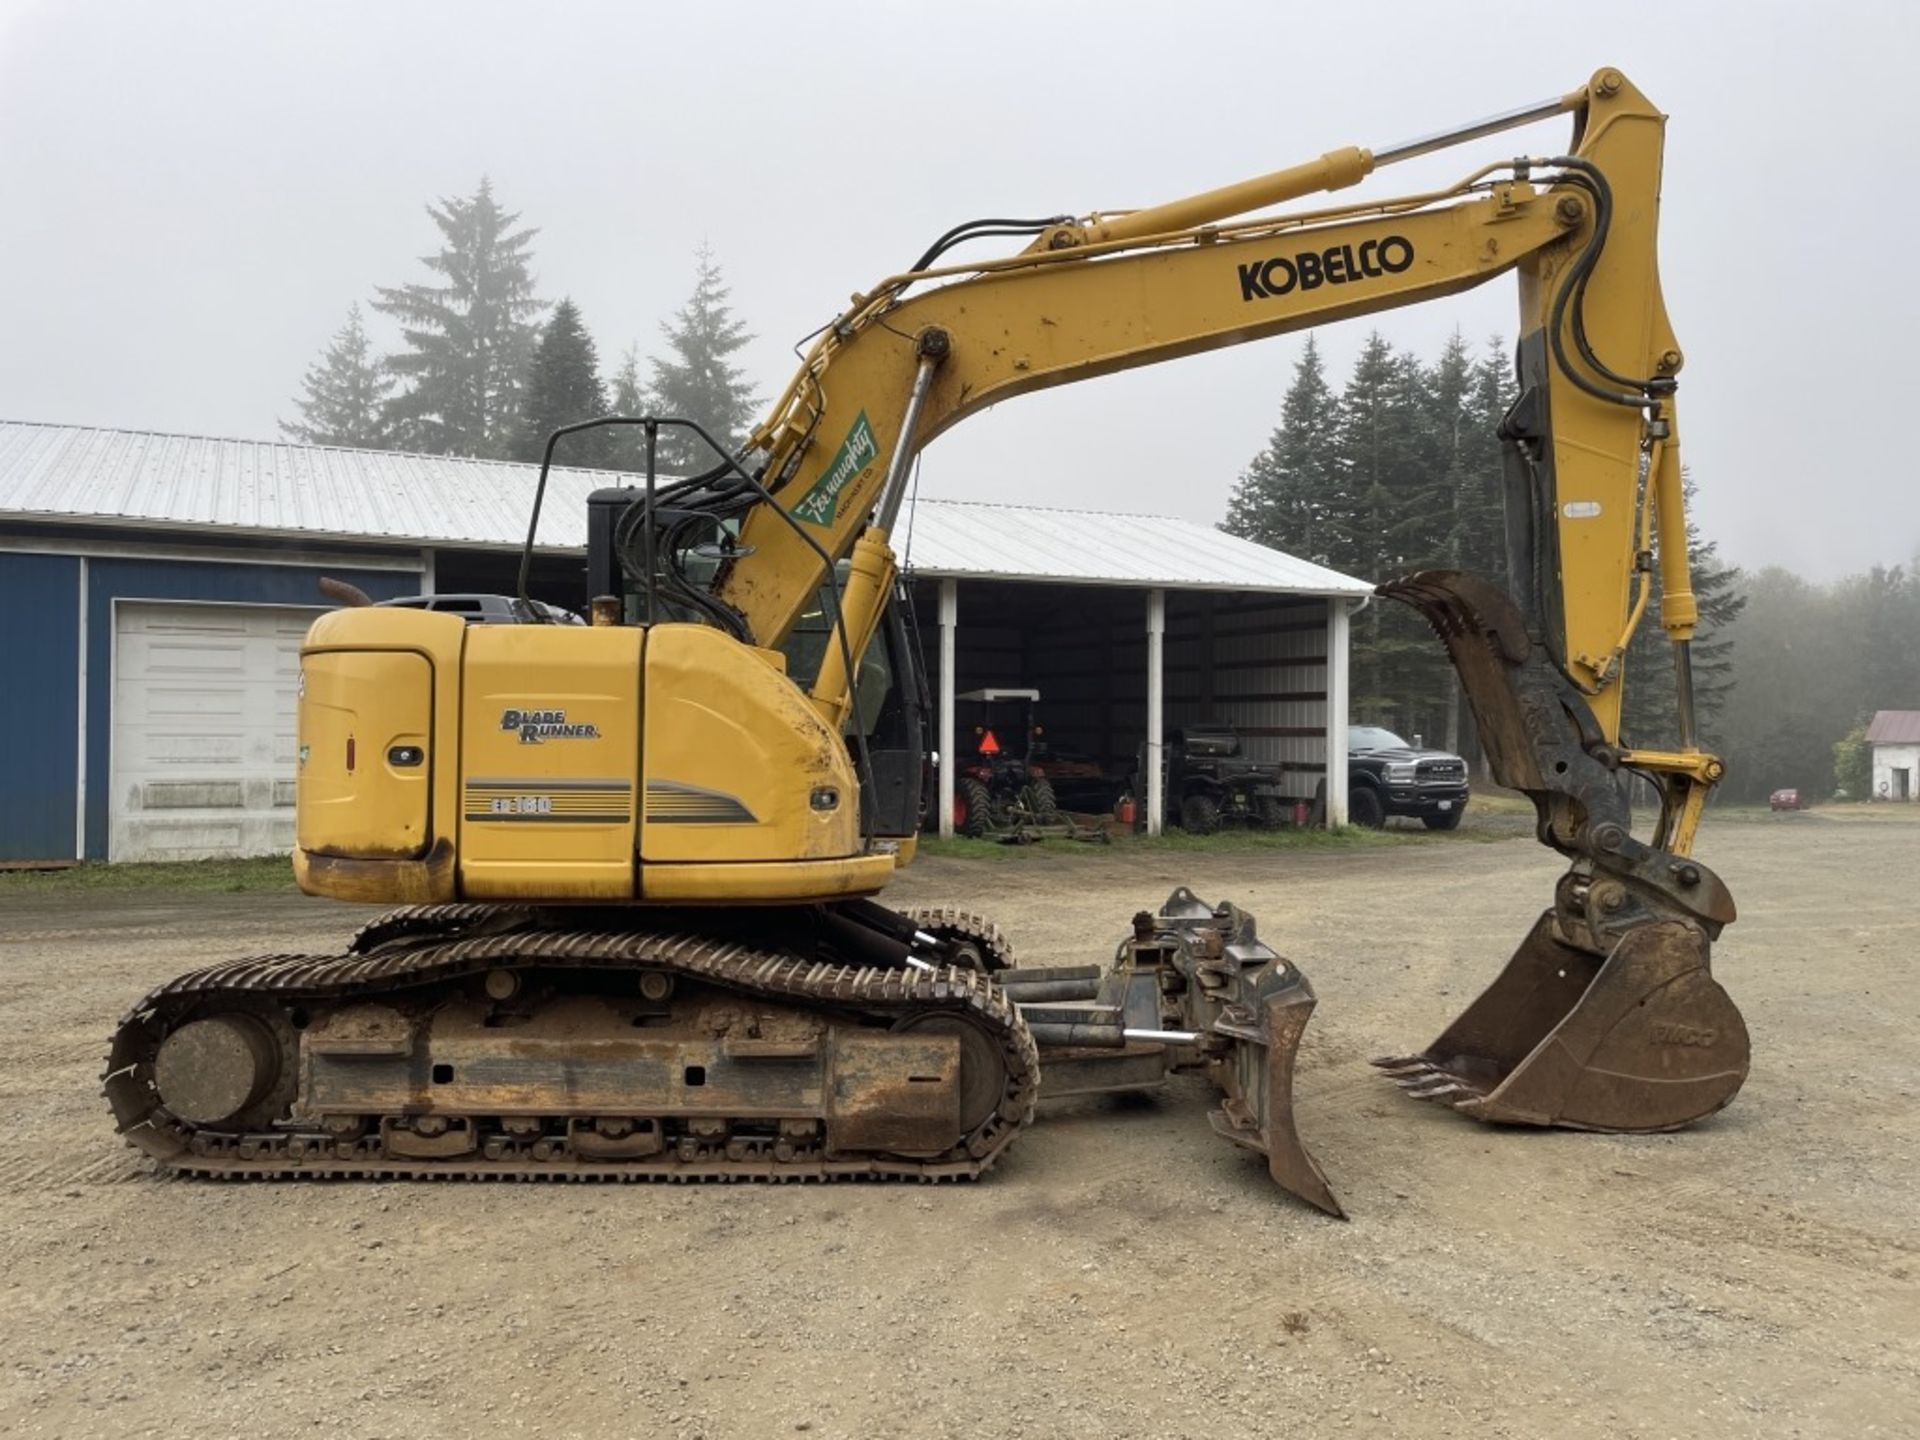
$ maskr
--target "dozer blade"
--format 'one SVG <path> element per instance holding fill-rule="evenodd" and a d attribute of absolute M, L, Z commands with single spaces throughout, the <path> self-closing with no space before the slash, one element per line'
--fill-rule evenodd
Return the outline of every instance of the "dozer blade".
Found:
<path fill-rule="evenodd" d="M 1699 929 L 1679 921 L 1648 924 L 1629 931 L 1603 960 L 1556 940 L 1551 910 L 1538 921 L 1495 982 L 1429 1047 L 1417 1055 L 1374 1060 L 1411 1096 L 1446 1104 L 1480 1120 L 1617 1132 L 1653 1132 L 1680 1128 L 1726 1106 L 1749 1073 L 1749 1039 L 1740 1013 L 1709 971 L 1709 943 Z"/>
<path fill-rule="evenodd" d="M 1172 1072 L 1202 1070 L 1220 1095 L 1208 1119 L 1218 1135 L 1266 1157 L 1269 1174 L 1280 1187 L 1333 1217 L 1346 1218 L 1328 1180 L 1299 1137 L 1293 1110 L 1293 1079 L 1298 1049 L 1317 1000 L 1302 972 L 1258 938 L 1254 917 L 1230 903 L 1212 906 L 1181 886 L 1156 913 L 1140 911 L 1111 965 L 1001 971 L 996 978 L 1017 1005 L 1040 1049 L 1042 1097 L 1157 1089 Z"/>
<path fill-rule="evenodd" d="M 1277 958 L 1252 986 L 1254 1013 L 1249 1021 L 1233 1006 L 1214 1023 L 1213 1031 L 1237 1041 L 1216 1070 L 1215 1080 L 1224 1093 L 1221 1105 L 1208 1116 L 1215 1131 L 1236 1144 L 1266 1155 L 1270 1177 L 1284 1189 L 1336 1218 L 1347 1218 L 1320 1167 L 1302 1143 L 1296 1127 L 1293 1106 L 1293 1077 L 1298 1047 L 1317 1000 L 1301 971 Z"/>

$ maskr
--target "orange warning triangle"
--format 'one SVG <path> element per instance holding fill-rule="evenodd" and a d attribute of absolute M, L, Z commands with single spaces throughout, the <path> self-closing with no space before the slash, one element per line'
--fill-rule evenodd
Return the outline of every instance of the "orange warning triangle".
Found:
<path fill-rule="evenodd" d="M 995 755 L 999 753 L 1001 748 L 990 728 L 984 734 L 978 748 L 978 753 L 985 755 Z"/>

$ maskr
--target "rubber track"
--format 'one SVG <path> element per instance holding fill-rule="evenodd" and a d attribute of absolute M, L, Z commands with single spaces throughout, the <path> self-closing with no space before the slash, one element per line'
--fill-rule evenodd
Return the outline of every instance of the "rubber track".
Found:
<path fill-rule="evenodd" d="M 480 903 L 442 903 L 405 906 L 387 911 L 360 927 L 348 942 L 348 951 L 363 955 L 394 940 L 444 936 L 451 938 L 484 922 L 497 921 L 501 926 L 532 919 L 533 911 L 521 906 Z"/>
<path fill-rule="evenodd" d="M 966 939 L 976 944 L 985 959 L 987 971 L 996 972 L 1013 968 L 1016 962 L 1012 943 L 998 926 L 981 914 L 952 907 L 919 906 L 903 908 L 897 911 L 929 933 Z"/>
<path fill-rule="evenodd" d="M 846 966 L 802 959 L 694 934 L 534 932 L 492 935 L 372 954 L 260 956 L 225 962 L 183 975 L 153 990 L 124 1017 L 111 1043 L 104 1092 L 128 1141 L 176 1173 L 223 1178 L 424 1178 L 618 1180 L 960 1179 L 984 1173 L 1031 1119 L 1038 1092 L 1038 1052 L 1014 1004 L 985 976 L 951 966 L 934 971 Z M 637 1159 L 532 1161 L 520 1156 L 491 1161 L 476 1155 L 427 1162 L 370 1152 L 348 1158 L 193 1154 L 196 1129 L 166 1111 L 149 1079 L 152 1059 L 172 1020 L 188 1018 L 209 1000 L 350 1001 L 447 986 L 494 968 L 667 968 L 705 983 L 789 1002 L 885 1017 L 943 1010 L 967 1016 L 1000 1037 L 1008 1079 L 999 1107 L 958 1146 L 934 1158 L 809 1156 L 789 1162 L 708 1154 L 686 1162 L 671 1153 Z M 282 1148 L 290 1132 L 248 1137 L 265 1149 Z M 224 1144 L 240 1137 L 209 1128 L 205 1133 Z"/>
<path fill-rule="evenodd" d="M 444 903 L 406 906 L 387 911 L 360 927 L 349 941 L 348 950 L 363 955 L 394 941 L 450 938 L 483 925 L 494 931 L 539 922 L 538 912 L 526 906 L 482 903 Z M 945 938 L 958 938 L 973 942 L 984 956 L 989 973 L 1012 968 L 1017 964 L 1012 943 L 997 924 L 979 913 L 948 906 L 901 907 L 896 911 L 922 929 Z"/>

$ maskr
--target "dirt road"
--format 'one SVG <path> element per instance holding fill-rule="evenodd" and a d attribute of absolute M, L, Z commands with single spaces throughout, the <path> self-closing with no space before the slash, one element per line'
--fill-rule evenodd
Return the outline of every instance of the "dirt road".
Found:
<path fill-rule="evenodd" d="M 937 1188 L 215 1184 L 159 1181 L 113 1137 L 95 1079 L 109 1022 L 149 984 L 211 957 L 338 945 L 356 913 L 296 897 L 0 896 L 0 1096 L 12 1118 L 0 1154 L 0 1434 L 60 1436 L 955 1436 L 1085 1436 L 1864 1437 L 1920 1434 L 1920 830 L 1811 817 L 1719 825 L 1707 851 L 1744 906 L 1715 959 L 1754 1034 L 1754 1077 L 1728 1113 L 1686 1134 L 1645 1139 L 1496 1131 L 1402 1098 L 1363 1061 L 1425 1040 L 1492 975 L 1550 892 L 1554 859 L 1525 840 L 1296 855 L 1075 854 L 1007 863 L 926 862 L 891 893 L 900 901 L 963 899 L 997 913 L 1033 964 L 1105 958 L 1130 913 L 1182 883 L 1255 910 L 1264 935 L 1305 967 L 1321 997 L 1298 1077 L 1300 1125 L 1354 1216 L 1342 1225 L 1289 1200 L 1208 1130 L 1197 1083 L 1152 1102 L 1056 1104 L 981 1185 Z"/>

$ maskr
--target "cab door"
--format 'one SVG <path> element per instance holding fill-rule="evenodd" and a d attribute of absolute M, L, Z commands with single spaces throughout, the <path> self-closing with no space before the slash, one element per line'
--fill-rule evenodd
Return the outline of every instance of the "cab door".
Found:
<path fill-rule="evenodd" d="M 916 835 L 923 820 L 927 801 L 928 756 L 925 749 L 930 705 L 911 602 L 904 586 L 900 586 L 861 664 L 854 708 L 849 720 L 848 745 L 857 767 L 860 757 L 856 730 L 864 730 L 873 775 L 861 792 L 863 830 L 876 836 L 900 838 Z"/>

